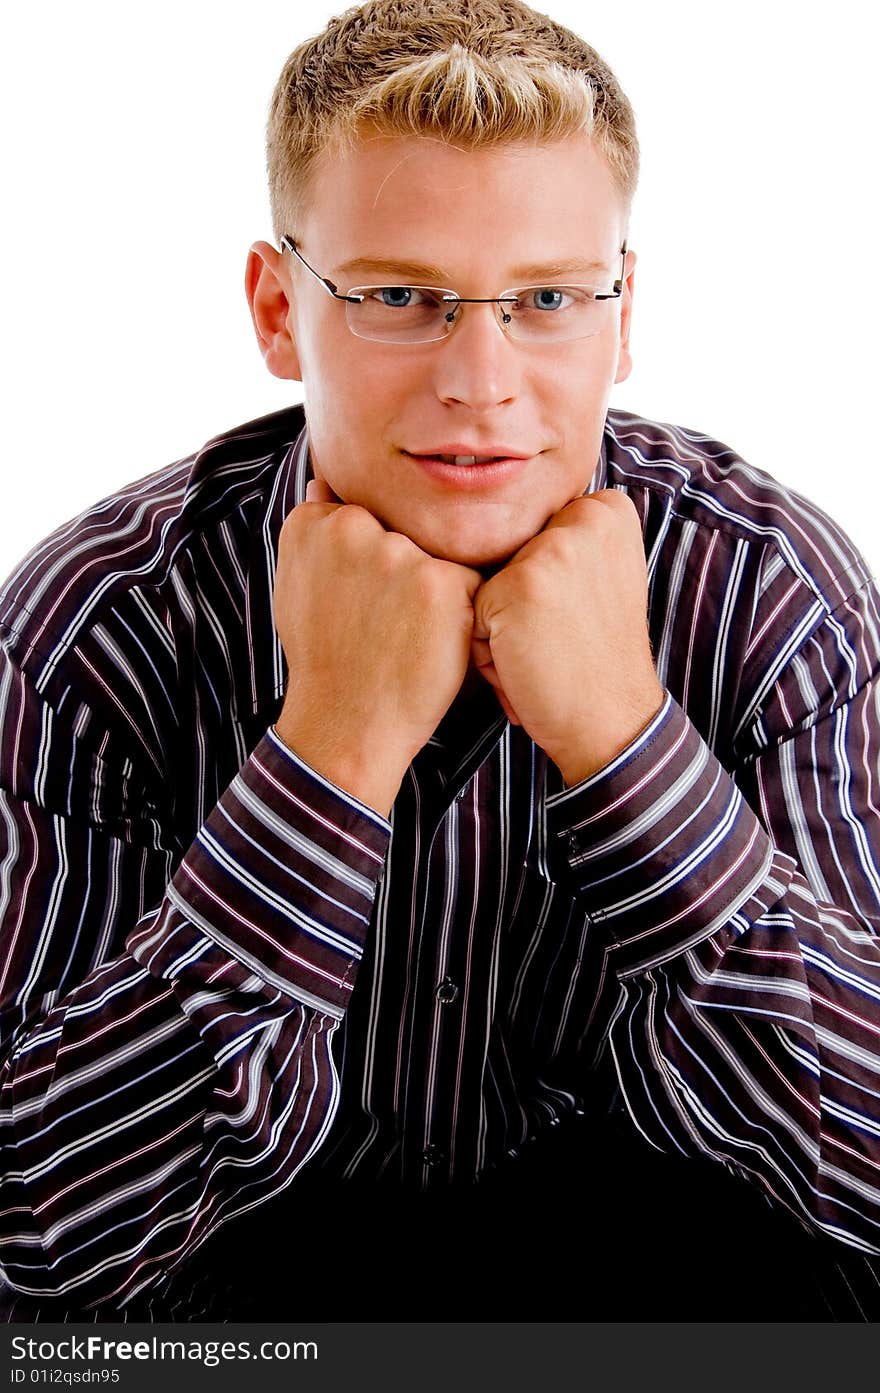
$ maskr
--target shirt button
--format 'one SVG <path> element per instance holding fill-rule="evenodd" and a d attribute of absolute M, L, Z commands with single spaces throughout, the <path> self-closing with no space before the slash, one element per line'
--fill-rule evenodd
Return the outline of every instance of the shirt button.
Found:
<path fill-rule="evenodd" d="M 439 1166 L 444 1162 L 445 1158 L 444 1154 L 439 1147 L 433 1144 L 429 1144 L 422 1152 L 422 1159 L 424 1163 L 430 1167 L 435 1167 Z"/>
<path fill-rule="evenodd" d="M 436 988 L 436 998 L 442 1004 L 450 1004 L 455 1001 L 459 993 L 458 985 L 448 976 L 443 978 Z"/>

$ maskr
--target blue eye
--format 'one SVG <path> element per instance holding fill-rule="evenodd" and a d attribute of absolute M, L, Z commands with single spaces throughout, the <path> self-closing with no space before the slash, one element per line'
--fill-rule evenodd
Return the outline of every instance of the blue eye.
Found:
<path fill-rule="evenodd" d="M 553 288 L 544 288 L 533 292 L 533 306 L 540 310 L 556 310 L 561 308 L 563 300 L 563 291 Z"/>
<path fill-rule="evenodd" d="M 401 308 L 408 306 L 412 299 L 412 291 L 410 287 L 403 286 L 381 287 L 378 292 L 382 303 L 390 307 Z"/>

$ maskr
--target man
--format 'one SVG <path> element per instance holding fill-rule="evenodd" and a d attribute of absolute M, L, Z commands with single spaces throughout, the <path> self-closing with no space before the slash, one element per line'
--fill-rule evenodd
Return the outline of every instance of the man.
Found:
<path fill-rule="evenodd" d="M 513 1317 L 835 1315 L 828 1293 L 844 1269 L 869 1292 L 878 1240 L 878 895 L 876 593 L 864 564 L 834 523 L 708 438 L 608 409 L 612 385 L 628 375 L 635 258 L 626 241 L 638 159 L 631 109 L 611 73 L 582 41 L 516 2 L 373 0 L 292 54 L 276 89 L 268 139 L 277 245 L 251 249 L 246 292 L 269 370 L 305 384 L 305 412 L 288 410 L 217 437 L 192 459 L 128 487 L 35 549 L 3 594 L 4 1214 L 0 1252 L 14 1315 L 63 1307 L 108 1315 Z M 845 1314 L 870 1314 L 858 1293 Z"/>

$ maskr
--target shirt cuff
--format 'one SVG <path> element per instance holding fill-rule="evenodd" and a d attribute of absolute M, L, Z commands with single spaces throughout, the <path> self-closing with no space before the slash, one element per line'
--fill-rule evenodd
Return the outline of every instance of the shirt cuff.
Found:
<path fill-rule="evenodd" d="M 206 820 L 167 888 L 167 897 L 186 919 L 242 966 L 273 987 L 300 1002 L 339 1017 L 346 1007 L 363 949 L 392 824 L 314 771 L 269 729 Z"/>
<path fill-rule="evenodd" d="M 617 945 L 614 955 L 620 977 L 659 965 L 728 925 L 741 932 L 749 925 L 734 918 L 772 872 L 774 844 L 741 793 L 675 700 L 668 693 L 663 706 L 639 737 L 612 762 L 586 780 L 547 798 L 548 833 L 560 845 L 569 872 L 592 920 L 603 925 Z"/>

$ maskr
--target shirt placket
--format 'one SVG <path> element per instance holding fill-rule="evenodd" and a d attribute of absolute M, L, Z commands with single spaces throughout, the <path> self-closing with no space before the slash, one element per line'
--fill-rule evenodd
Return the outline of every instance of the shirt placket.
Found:
<path fill-rule="evenodd" d="M 469 1096 L 482 1078 L 483 1054 L 468 1016 L 468 1001 L 485 1004 L 490 985 L 483 954 L 486 924 L 471 922 L 476 889 L 500 884 L 496 865 L 487 864 L 487 847 L 476 849 L 474 809 L 487 806 L 496 778 L 497 748 L 505 723 L 495 720 L 460 761 L 451 750 L 435 745 L 426 748 L 418 762 L 423 820 L 422 837 L 427 851 L 423 860 L 418 929 L 413 939 L 409 976 L 412 986 L 407 1005 L 409 1045 L 400 1117 L 404 1179 L 428 1189 L 473 1166 L 473 1157 L 456 1155 L 456 1133 L 478 1109 L 478 1102 Z"/>

